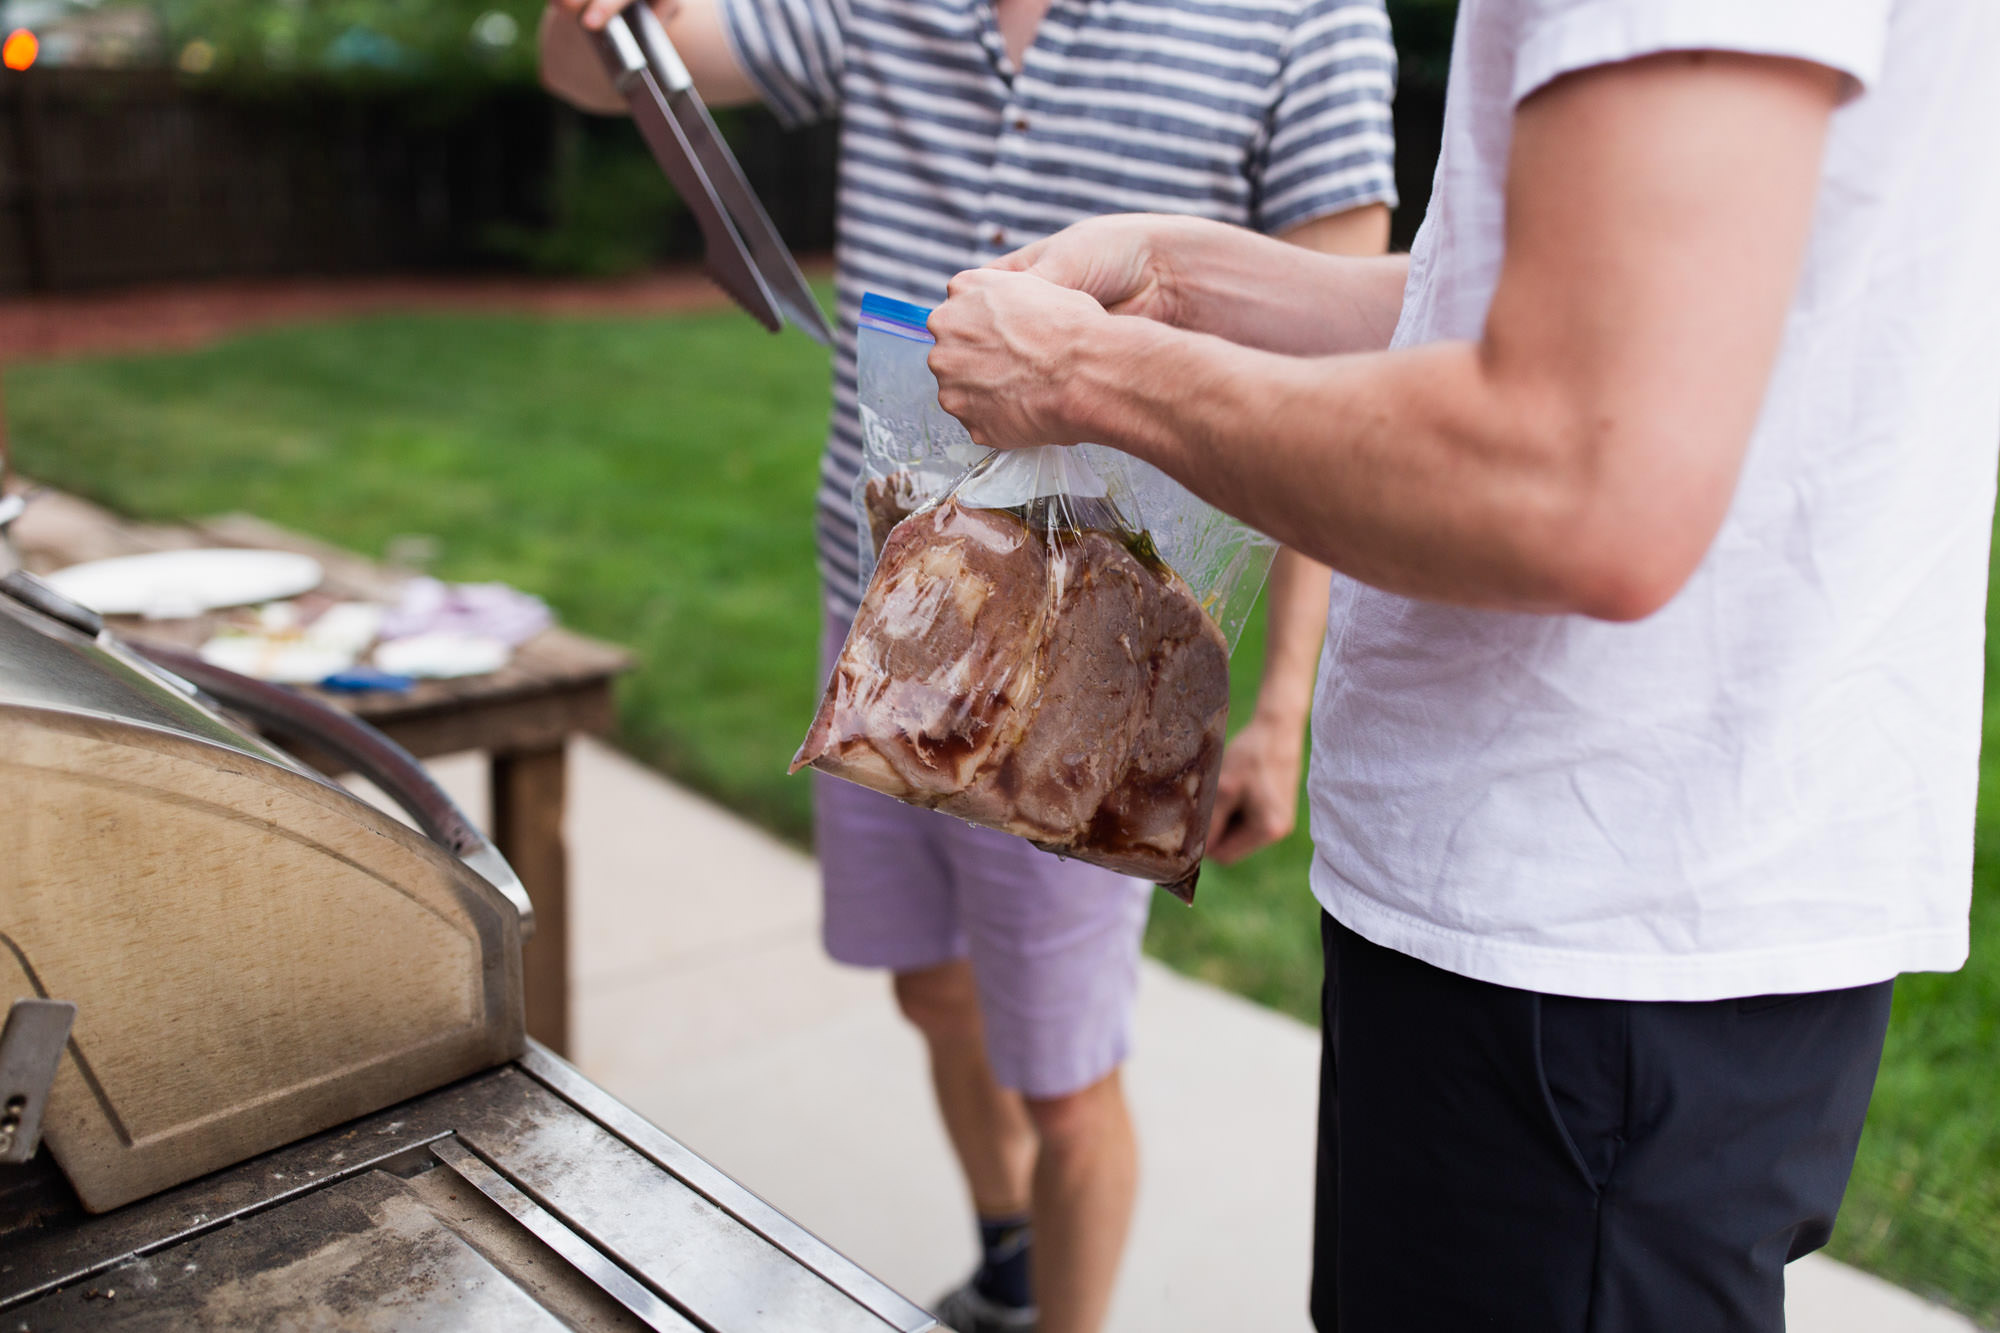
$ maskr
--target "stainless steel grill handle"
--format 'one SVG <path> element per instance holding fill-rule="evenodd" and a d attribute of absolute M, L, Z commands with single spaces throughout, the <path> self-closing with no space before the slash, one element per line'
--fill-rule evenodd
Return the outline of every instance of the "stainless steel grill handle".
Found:
<path fill-rule="evenodd" d="M 495 845 L 467 817 L 410 754 L 373 727 L 292 690 L 218 667 L 194 654 L 156 644 L 130 644 L 144 658 L 190 682 L 224 706 L 247 717 L 282 740 L 313 747 L 371 781 L 406 811 L 425 834 L 448 849 L 515 905 L 524 941 L 534 933 L 533 905 L 521 881 Z"/>

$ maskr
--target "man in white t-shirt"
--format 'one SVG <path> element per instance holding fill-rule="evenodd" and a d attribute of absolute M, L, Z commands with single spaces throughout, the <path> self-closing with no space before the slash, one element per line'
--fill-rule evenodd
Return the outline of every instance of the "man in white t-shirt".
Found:
<path fill-rule="evenodd" d="M 1328 971 L 1316 1315 L 1323 1329 L 1777 1329 L 1785 1262 L 1825 1242 L 1851 1167 L 1899 971 L 1957 969 L 1966 955 L 1986 582 L 2000 411 L 2000 6 L 1982 0 L 1463 0 L 1433 206 L 1408 260 L 1310 256 L 1222 227 L 1148 216 L 1091 220 L 956 282 L 933 322 L 942 403 L 996 447 L 1097 439 L 1153 460 L 1226 509 L 1339 570 L 1318 685 L 1310 789 Z"/>

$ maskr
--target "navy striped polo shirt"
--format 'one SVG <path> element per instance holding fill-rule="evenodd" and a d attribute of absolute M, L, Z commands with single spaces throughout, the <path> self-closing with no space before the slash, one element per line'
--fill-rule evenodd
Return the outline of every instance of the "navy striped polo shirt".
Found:
<path fill-rule="evenodd" d="M 830 436 L 822 464 L 815 537 L 829 610 L 850 619 L 859 600 L 858 555 L 865 533 L 852 504 L 861 450 L 855 391 L 855 323 L 864 290 L 927 306 L 940 302 L 949 277 L 1092 215 L 1138 210 L 1196 215 L 1278 233 L 1323 216 L 1375 202 L 1394 203 L 1391 103 L 1397 65 L 1382 0 L 1053 0 L 1018 70 L 1012 65 L 987 0 L 721 0 L 724 27 L 740 62 L 780 120 L 795 125 L 838 114 L 842 121 L 837 230 L 838 330 Z"/>

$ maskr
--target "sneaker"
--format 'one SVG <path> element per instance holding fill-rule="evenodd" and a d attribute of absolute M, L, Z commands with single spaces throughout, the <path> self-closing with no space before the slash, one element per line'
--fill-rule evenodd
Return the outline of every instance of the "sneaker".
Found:
<path fill-rule="evenodd" d="M 981 1295 L 969 1281 L 939 1299 L 932 1308 L 935 1318 L 956 1333 L 1035 1333 L 1039 1314 L 1034 1306 L 1024 1308 L 1001 1305 Z"/>

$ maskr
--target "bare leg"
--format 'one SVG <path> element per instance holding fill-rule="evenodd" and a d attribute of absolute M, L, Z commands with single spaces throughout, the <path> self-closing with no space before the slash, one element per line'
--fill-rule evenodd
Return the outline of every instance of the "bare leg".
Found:
<path fill-rule="evenodd" d="M 1035 1132 L 1019 1095 L 997 1084 L 987 1062 L 977 993 L 970 964 L 962 959 L 920 971 L 895 976 L 895 993 L 902 1012 L 923 1033 L 929 1049 L 932 1077 L 941 1114 L 979 1214 L 989 1219 L 1027 1214 L 1036 1155 Z"/>
<path fill-rule="evenodd" d="M 1040 1312 L 1039 1333 L 1097 1333 L 1107 1312 L 1134 1207 L 1137 1177 L 1137 1145 L 1117 1070 L 1084 1090 L 1060 1098 L 1027 1100 L 1026 1105 L 1041 1144 L 1031 1183 L 1034 1236 L 1033 1280 Z"/>
<path fill-rule="evenodd" d="M 962 960 L 895 977 L 895 992 L 903 1013 L 925 1036 L 941 1113 L 980 1215 L 994 1218 L 1031 1211 L 1035 1232 L 1032 1266 L 1041 1333 L 1094 1333 L 1103 1325 L 1131 1219 L 1136 1191 L 1138 1151 L 1118 1072 L 1076 1093 L 1056 1098 L 1026 1100 L 995 1082 L 986 1057 L 978 1000 L 970 965 Z"/>

